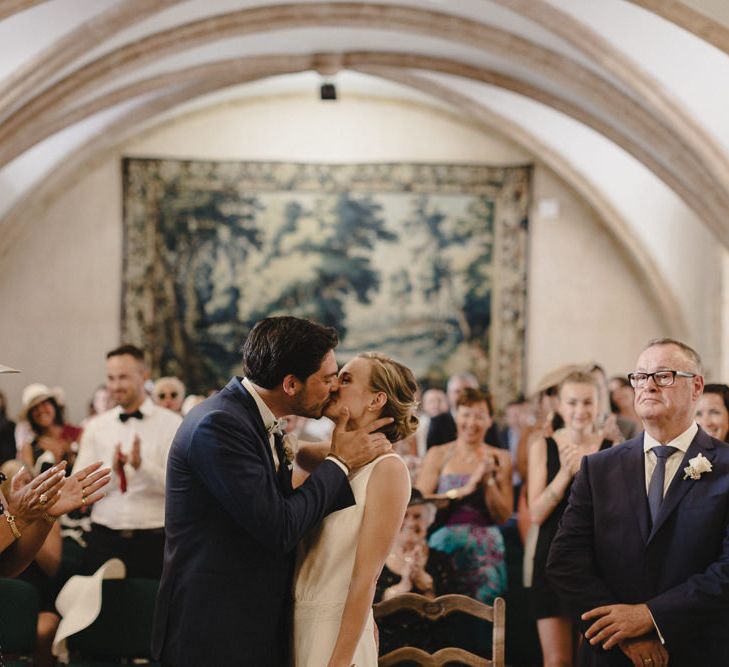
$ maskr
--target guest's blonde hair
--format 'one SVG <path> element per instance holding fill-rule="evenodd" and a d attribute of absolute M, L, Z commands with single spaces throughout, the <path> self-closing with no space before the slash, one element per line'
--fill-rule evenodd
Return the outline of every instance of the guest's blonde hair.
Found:
<path fill-rule="evenodd" d="M 563 387 L 568 384 L 580 384 L 589 385 L 595 388 L 599 393 L 599 388 L 595 379 L 591 374 L 591 373 L 585 370 L 578 370 L 570 373 L 558 384 L 558 394 L 561 394 Z"/>
<path fill-rule="evenodd" d="M 356 356 L 370 360 L 370 391 L 377 392 L 382 392 L 387 396 L 387 401 L 381 412 L 381 417 L 392 417 L 395 421 L 379 430 L 392 442 L 396 442 L 404 439 L 416 431 L 419 421 L 416 415 L 418 404 L 416 397 L 418 387 L 414 375 L 411 370 L 402 364 L 379 352 L 366 352 Z"/>

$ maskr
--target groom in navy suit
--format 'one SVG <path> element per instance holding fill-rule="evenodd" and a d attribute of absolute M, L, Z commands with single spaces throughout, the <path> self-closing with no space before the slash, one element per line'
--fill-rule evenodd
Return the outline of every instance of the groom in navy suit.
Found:
<path fill-rule="evenodd" d="M 580 619 L 585 638 L 580 649 L 579 666 L 603 666 L 666 667 L 697 667 L 729 664 L 729 446 L 707 435 L 694 422 L 695 405 L 703 390 L 702 364 L 696 352 L 685 344 L 669 339 L 652 340 L 639 357 L 636 371 L 629 376 L 635 391 L 635 407 L 644 424 L 645 433 L 620 445 L 584 458 L 548 559 L 547 574 L 554 588 Z"/>
<path fill-rule="evenodd" d="M 167 667 L 277 667 L 287 664 L 292 571 L 295 547 L 302 536 L 328 513 L 355 504 L 348 480 L 349 471 L 364 464 L 386 450 L 385 435 L 373 432 L 393 420 L 385 417 L 358 431 L 345 431 L 347 416 L 341 417 L 334 431 L 330 454 L 301 487 L 293 491 L 287 453 L 279 431 L 281 418 L 289 414 L 318 418 L 338 386 L 334 351 L 338 339 L 334 329 L 292 316 L 263 319 L 252 329 L 242 349 L 245 378 L 233 377 L 224 389 L 191 411 L 177 432 L 170 451 L 167 472 L 164 565 L 155 613 L 152 652 Z"/>

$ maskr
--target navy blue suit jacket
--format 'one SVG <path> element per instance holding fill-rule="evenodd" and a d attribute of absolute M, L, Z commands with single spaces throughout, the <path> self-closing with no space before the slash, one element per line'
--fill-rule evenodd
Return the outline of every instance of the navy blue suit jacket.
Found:
<path fill-rule="evenodd" d="M 236 377 L 226 387 L 190 412 L 181 425 L 171 447 L 167 470 L 164 566 L 155 615 L 152 650 L 156 658 L 176 667 L 199 667 L 203 665 L 277 667 L 287 662 L 294 550 L 302 535 L 330 512 L 355 503 L 346 475 L 335 463 L 325 460 L 299 489 L 292 491 L 290 473 L 277 476 L 266 431 L 255 402 Z"/>
<path fill-rule="evenodd" d="M 554 588 L 576 615 L 602 605 L 617 603 L 647 603 L 666 643 L 671 667 L 729 664 L 729 644 L 729 446 L 699 429 L 666 493 L 655 524 L 651 526 L 646 490 L 642 435 L 612 448 L 584 458 L 573 484 L 568 506 L 551 548 L 547 565 L 547 575 Z M 580 665 L 620 666 L 631 664 L 618 647 L 608 652 L 583 642 Z M 684 479 L 683 469 L 699 452 L 711 461 L 713 469 L 696 480 Z"/>

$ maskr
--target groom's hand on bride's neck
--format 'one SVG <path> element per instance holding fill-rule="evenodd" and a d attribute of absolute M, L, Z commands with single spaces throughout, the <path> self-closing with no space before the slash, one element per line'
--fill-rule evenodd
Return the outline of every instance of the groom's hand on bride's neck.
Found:
<path fill-rule="evenodd" d="M 392 446 L 384 434 L 375 431 L 394 421 L 391 417 L 380 418 L 361 428 L 354 430 L 347 430 L 347 425 L 349 421 L 349 412 L 347 408 L 343 408 L 338 417 L 332 436 L 331 453 L 344 462 L 351 471 L 366 464 L 378 456 L 390 450 Z"/>

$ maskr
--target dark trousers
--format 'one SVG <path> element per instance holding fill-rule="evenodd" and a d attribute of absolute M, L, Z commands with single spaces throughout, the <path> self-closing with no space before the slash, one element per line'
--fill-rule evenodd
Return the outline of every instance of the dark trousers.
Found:
<path fill-rule="evenodd" d="M 113 530 L 99 524 L 92 523 L 92 529 L 85 538 L 87 544 L 82 561 L 82 570 L 84 574 L 91 574 L 110 558 L 118 558 L 126 565 L 126 577 L 160 579 L 162 570 L 165 538 L 163 528 L 142 530 Z"/>

